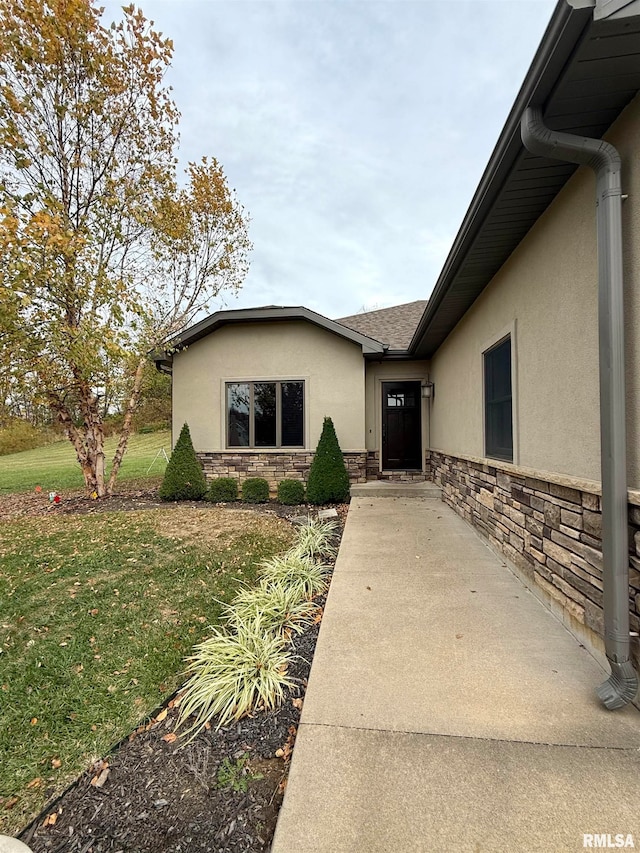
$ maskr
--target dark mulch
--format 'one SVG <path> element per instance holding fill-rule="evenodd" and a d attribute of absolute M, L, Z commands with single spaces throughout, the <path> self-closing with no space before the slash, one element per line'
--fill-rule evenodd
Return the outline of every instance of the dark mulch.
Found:
<path fill-rule="evenodd" d="M 207 851 L 213 853 L 260 853 L 269 849 L 286 782 L 289 760 L 300 715 L 301 702 L 295 700 L 304 695 L 319 628 L 317 624 L 294 640 L 296 660 L 290 672 L 298 684 L 278 710 L 244 719 L 228 728 L 205 731 L 185 747 L 163 740 L 176 726 L 177 708 L 170 708 L 165 718 L 135 732 L 111 757 L 89 769 L 70 790 L 54 803 L 18 837 L 38 853 L 177 853 L 181 851 Z M 232 766 L 241 767 L 235 786 L 221 787 L 220 769 L 226 758 Z M 107 765 L 109 772 L 102 788 L 91 784 Z M 52 825 L 50 815 L 57 815 Z"/>
<path fill-rule="evenodd" d="M 18 836 L 36 853 L 167 853 L 206 851 L 210 853 L 261 853 L 269 850 L 286 783 L 287 774 L 319 628 L 318 623 L 293 640 L 294 662 L 290 670 L 296 685 L 278 710 L 259 713 L 220 730 L 208 729 L 184 747 L 172 737 L 178 713 L 173 700 L 106 758 L 87 770 L 67 792 L 49 805 L 37 819 Z M 285 516 L 306 515 L 307 507 L 283 507 L 270 503 L 269 510 Z M 113 509 L 143 508 L 135 504 L 145 498 L 139 493 L 134 494 Z M 348 507 L 337 507 L 342 529 Z M 263 513 L 267 507 L 260 505 L 254 509 Z"/>
<path fill-rule="evenodd" d="M 159 483 L 152 480 L 142 481 L 133 481 L 118 483 L 118 493 L 98 500 L 88 497 L 83 490 L 73 489 L 60 491 L 60 503 L 56 504 L 49 501 L 47 494 L 34 492 L 0 495 L 0 518 L 70 514 L 85 514 L 98 512 L 125 511 L 163 507 L 168 506 L 157 498 L 157 488 Z"/>
<path fill-rule="evenodd" d="M 221 506 L 204 501 L 174 503 L 161 501 L 157 495 L 157 482 L 149 486 L 150 481 L 133 481 L 118 483 L 118 493 L 99 499 L 93 499 L 77 489 L 60 491 L 60 503 L 52 504 L 45 493 L 26 493 L 7 495 L 0 495 L 0 519 L 14 517 L 32 517 L 49 515 L 86 514 L 119 511 L 131 511 L 178 506 L 192 506 L 202 508 Z M 275 501 L 259 504 L 252 504 L 239 501 L 222 505 L 244 510 L 272 514 L 287 518 L 310 515 L 315 516 L 318 508 L 311 505 L 291 506 L 281 504 Z M 348 505 L 336 505 L 341 524 L 345 519 Z"/>

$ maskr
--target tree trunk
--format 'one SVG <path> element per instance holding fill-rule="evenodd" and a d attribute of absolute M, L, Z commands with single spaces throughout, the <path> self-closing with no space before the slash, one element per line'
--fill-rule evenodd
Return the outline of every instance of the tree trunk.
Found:
<path fill-rule="evenodd" d="M 111 472 L 106 494 L 112 495 L 124 454 L 126 450 L 132 427 L 132 419 L 138 405 L 146 362 L 146 358 L 142 358 L 138 364 L 135 372 L 132 390 L 126 407 L 124 419 L 117 448 L 113 458 Z"/>
<path fill-rule="evenodd" d="M 105 478 L 104 430 L 98 409 L 98 399 L 86 382 L 80 382 L 77 387 L 84 426 L 84 432 L 75 425 L 69 411 L 61 397 L 56 394 L 49 394 L 49 405 L 55 413 L 67 436 L 74 447 L 83 475 L 87 494 L 94 494 L 98 497 L 103 497 L 107 494 Z"/>
<path fill-rule="evenodd" d="M 67 437 L 74 447 L 78 461 L 81 467 L 85 482 L 85 486 L 88 492 L 92 492 L 96 490 L 97 484 L 95 474 L 95 469 L 91 462 L 87 449 L 80 432 L 75 425 L 71 416 L 66 406 L 61 398 L 54 394 L 50 394 L 48 398 L 50 407 L 54 412 Z"/>
<path fill-rule="evenodd" d="M 99 410 L 99 399 L 87 382 L 77 376 L 78 382 L 77 390 L 80 398 L 80 406 L 85 428 L 86 470 L 83 465 L 83 473 L 85 477 L 85 484 L 88 494 L 94 494 L 98 497 L 104 497 L 107 493 L 105 474 L 104 434 L 103 425 Z"/>

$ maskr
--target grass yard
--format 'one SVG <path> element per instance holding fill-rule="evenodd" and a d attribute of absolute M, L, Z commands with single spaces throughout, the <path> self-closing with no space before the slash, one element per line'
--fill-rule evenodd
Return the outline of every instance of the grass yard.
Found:
<path fill-rule="evenodd" d="M 0 457 L 0 494 L 32 491 L 39 484 L 45 492 L 84 487 L 84 480 L 71 443 L 65 440 L 31 450 Z M 146 477 L 151 465 L 150 477 L 164 474 L 166 463 L 163 457 L 155 458 L 163 447 L 169 457 L 171 453 L 171 435 L 169 430 L 146 434 L 135 434 L 131 436 L 118 478 L 122 480 Z M 117 446 L 117 436 L 105 441 L 107 460 L 109 463 Z"/>
<path fill-rule="evenodd" d="M 289 525 L 283 520 L 246 511 L 214 508 L 173 507 L 155 510 L 50 517 L 0 522 L 0 833 L 13 834 L 37 814 L 46 801 L 128 733 L 183 681 L 184 658 L 218 620 L 220 608 L 215 599 L 231 600 L 240 583 L 254 581 L 257 561 L 288 548 L 293 538 Z"/>

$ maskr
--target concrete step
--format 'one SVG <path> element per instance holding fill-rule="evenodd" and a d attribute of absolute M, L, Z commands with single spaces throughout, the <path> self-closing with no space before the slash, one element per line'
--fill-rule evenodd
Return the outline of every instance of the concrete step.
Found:
<path fill-rule="evenodd" d="M 352 484 L 350 491 L 351 497 L 402 497 L 435 498 L 441 498 L 441 488 L 432 482 L 404 482 L 375 480 L 364 483 Z"/>

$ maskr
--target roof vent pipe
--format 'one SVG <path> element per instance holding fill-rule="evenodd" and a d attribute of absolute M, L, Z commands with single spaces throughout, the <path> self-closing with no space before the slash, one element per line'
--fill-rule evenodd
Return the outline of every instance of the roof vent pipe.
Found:
<path fill-rule="evenodd" d="M 608 142 L 550 130 L 544 125 L 540 108 L 528 107 L 522 116 L 521 129 L 523 144 L 532 154 L 590 166 L 596 173 L 597 240 L 599 286 L 599 343 L 601 455 L 603 548 L 604 567 L 603 580 L 605 651 L 611 667 L 611 677 L 598 688 L 598 695 L 608 709 L 621 708 L 635 698 L 638 687 L 638 678 L 630 659 L 629 608 L 628 599 L 628 545 L 624 355 L 624 329 L 621 210 L 621 161 L 617 150 Z"/>

